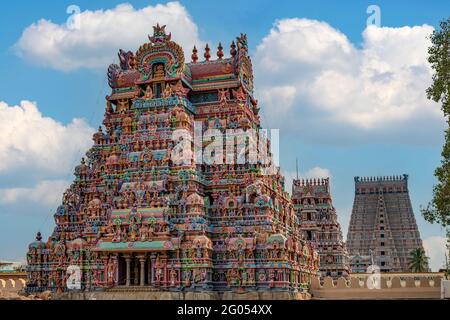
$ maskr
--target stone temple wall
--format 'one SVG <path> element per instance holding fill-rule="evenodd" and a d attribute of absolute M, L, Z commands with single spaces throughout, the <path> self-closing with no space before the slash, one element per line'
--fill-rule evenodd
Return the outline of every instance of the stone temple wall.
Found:
<path fill-rule="evenodd" d="M 341 277 L 335 282 L 330 276 L 323 279 L 316 278 L 312 281 L 311 288 L 311 292 L 313 299 L 439 299 L 441 295 L 441 283 L 444 273 L 394 273 L 392 274 L 381 274 L 379 278 L 379 282 L 370 282 L 374 275 L 366 274 L 354 274 L 347 280 Z M 378 283 L 379 285 L 372 285 Z"/>
<path fill-rule="evenodd" d="M 197 292 L 178 292 L 156 291 L 152 292 L 138 291 L 130 291 L 126 292 L 116 291 L 106 291 L 104 292 L 66 292 L 61 294 L 53 295 L 53 300 L 308 300 L 312 297 L 309 293 L 291 292 L 254 292 L 256 291 L 242 293 L 234 292 L 217 292 L 213 291 Z"/>
<path fill-rule="evenodd" d="M 24 288 L 26 284 L 26 273 L 0 273 L 0 291 L 18 291 Z"/>
<path fill-rule="evenodd" d="M 51 299 L 58 300 L 114 300 L 118 299 L 139 300 L 283 300 L 338 299 L 346 300 L 355 299 L 439 299 L 441 295 L 441 283 L 444 278 L 444 273 L 393 273 L 380 275 L 379 289 L 370 289 L 366 283 L 371 274 L 352 274 L 348 279 L 342 278 L 335 280 L 330 277 L 321 278 L 317 277 L 312 280 L 310 293 L 289 292 L 170 292 L 143 290 L 135 287 L 126 289 L 113 289 L 95 292 L 68 292 L 52 295 Z M 6 274 L 0 276 L 0 293 L 20 292 L 25 287 L 25 278 L 21 274 L 15 275 Z"/>

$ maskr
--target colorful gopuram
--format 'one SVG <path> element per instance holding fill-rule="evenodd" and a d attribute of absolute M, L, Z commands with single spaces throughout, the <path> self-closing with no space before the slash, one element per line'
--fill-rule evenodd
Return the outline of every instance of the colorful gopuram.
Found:
<path fill-rule="evenodd" d="M 207 45 L 201 62 L 194 46 L 191 63 L 185 62 L 183 50 L 160 25 L 156 25 L 152 37 L 135 52 L 119 50 L 120 65 L 113 64 L 108 67 L 108 79 L 112 92 L 107 98 L 103 124 L 93 136 L 94 144 L 75 169 L 75 180 L 63 195 L 63 199 L 54 216 L 56 225 L 54 231 L 45 242 L 39 234 L 28 250 L 28 291 L 109 290 L 128 288 L 162 291 L 306 291 L 312 277 L 318 273 L 319 257 L 310 244 L 301 238 L 298 220 L 288 193 L 284 189 L 284 177 L 273 166 L 269 152 L 266 160 L 249 161 L 249 139 L 239 140 L 232 135 L 238 132 L 261 131 L 258 105 L 253 95 L 253 73 L 245 35 L 240 35 L 231 43 L 229 56 L 225 57 L 223 47 L 219 44 L 215 59 L 211 59 L 211 49 Z M 243 146 L 246 161 L 238 161 L 237 151 L 231 158 L 229 152 L 219 152 L 221 147 L 235 150 Z M 270 141 L 258 136 L 257 151 L 270 147 Z M 226 130 L 232 130 L 231 139 L 219 139 L 221 133 L 231 134 Z"/>
<path fill-rule="evenodd" d="M 313 244 L 320 256 L 320 272 L 322 277 L 329 276 L 335 279 L 342 277 L 347 277 L 350 272 L 349 258 L 339 222 L 338 221 L 336 211 L 332 203 L 329 178 L 324 179 L 294 179 L 292 187 L 292 200 L 303 234 L 304 239 Z"/>
<path fill-rule="evenodd" d="M 355 198 L 347 238 L 347 243 L 351 259 L 351 268 L 354 273 L 367 271 L 361 266 L 374 265 L 378 266 L 381 272 L 410 272 L 409 265 L 412 250 L 422 247 L 422 243 L 410 200 L 408 188 L 408 175 L 404 174 L 403 176 L 374 177 L 355 177 Z"/>

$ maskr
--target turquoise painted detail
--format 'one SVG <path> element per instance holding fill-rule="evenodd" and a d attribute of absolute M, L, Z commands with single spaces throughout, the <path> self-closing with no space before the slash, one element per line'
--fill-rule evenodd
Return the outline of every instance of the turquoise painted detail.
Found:
<path fill-rule="evenodd" d="M 193 104 L 187 99 L 182 97 L 175 96 L 173 97 L 164 98 L 146 99 L 136 99 L 133 103 L 133 108 L 138 109 L 148 109 L 162 107 L 171 107 L 179 105 L 183 106 L 187 109 L 193 113 L 195 113 L 195 108 Z"/>

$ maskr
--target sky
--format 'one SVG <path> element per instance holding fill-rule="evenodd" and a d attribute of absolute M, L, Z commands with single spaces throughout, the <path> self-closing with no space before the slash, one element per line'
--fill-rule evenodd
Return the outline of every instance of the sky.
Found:
<path fill-rule="evenodd" d="M 92 143 L 92 134 L 102 122 L 106 96 L 109 92 L 106 75 L 108 65 L 117 61 L 117 49 L 135 50 L 146 41 L 156 22 L 166 25 L 174 40 L 182 45 L 188 58 L 195 43 L 201 52 L 207 42 L 214 49 L 221 41 L 227 53 L 229 44 L 241 33 L 247 33 L 255 78 L 255 94 L 262 111 L 263 127 L 280 129 L 280 164 L 288 182 L 296 176 L 295 162 L 298 157 L 300 177 L 330 177 L 334 202 L 345 238 L 351 213 L 354 193 L 354 176 L 381 176 L 409 174 L 409 190 L 420 233 L 433 269 L 437 270 L 444 262 L 444 231 L 440 226 L 427 223 L 420 214 L 420 208 L 430 201 L 435 180 L 433 173 L 440 161 L 444 124 L 439 105 L 426 99 L 425 90 L 430 83 L 432 72 L 426 60 L 429 35 L 450 10 L 449 1 L 310 1 L 182 1 L 178 2 L 136 1 L 62 1 L 16 2 L 3 3 L 0 30 L 0 260 L 24 260 L 27 246 L 40 230 L 47 239 L 54 226 L 53 214 L 61 200 L 63 192 L 73 178 L 73 170 Z M 369 5 L 378 5 L 378 11 L 368 10 Z"/>

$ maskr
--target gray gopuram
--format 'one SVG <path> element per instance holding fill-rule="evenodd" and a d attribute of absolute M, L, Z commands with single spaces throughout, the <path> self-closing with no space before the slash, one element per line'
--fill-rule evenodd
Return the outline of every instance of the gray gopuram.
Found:
<path fill-rule="evenodd" d="M 408 175 L 381 177 L 355 177 L 355 195 L 352 213 L 347 236 L 347 247 L 351 257 L 350 264 L 352 273 L 365 272 L 367 267 L 373 263 L 380 267 L 380 272 L 410 272 L 409 266 L 411 251 L 422 246 L 422 242 L 413 212 L 408 190 Z"/>

